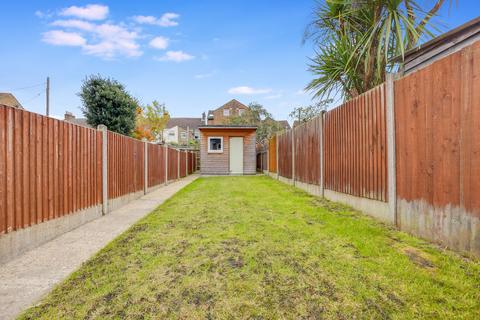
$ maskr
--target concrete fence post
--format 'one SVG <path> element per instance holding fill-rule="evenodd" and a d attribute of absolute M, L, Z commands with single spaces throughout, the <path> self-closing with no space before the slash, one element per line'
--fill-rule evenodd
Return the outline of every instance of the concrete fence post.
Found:
<path fill-rule="evenodd" d="M 143 139 L 144 143 L 144 194 L 147 194 L 148 186 L 148 142 L 145 138 Z"/>
<path fill-rule="evenodd" d="M 396 157 L 395 134 L 395 115 L 394 111 L 395 107 L 394 98 L 394 83 L 395 75 L 387 72 L 386 79 L 386 118 L 387 122 L 386 126 L 387 132 L 387 152 L 388 186 L 388 195 L 389 217 L 390 221 L 398 227 L 399 223 L 397 216 L 396 203 Z"/>
<path fill-rule="evenodd" d="M 276 133 L 276 175 L 277 181 L 279 178 L 279 152 L 278 148 L 279 144 L 279 135 L 280 134 Z"/>
<path fill-rule="evenodd" d="M 324 138 L 324 130 L 325 116 L 326 112 L 322 111 L 319 117 L 319 148 L 320 166 L 319 179 L 320 193 L 321 197 L 324 197 L 324 142 L 323 144 Z"/>
<path fill-rule="evenodd" d="M 292 182 L 294 186 L 295 184 L 295 139 L 294 128 L 290 129 L 292 130 Z"/>
<path fill-rule="evenodd" d="M 96 129 L 102 132 L 102 215 L 107 214 L 108 210 L 108 148 L 108 131 L 106 125 L 98 125 Z"/>
<path fill-rule="evenodd" d="M 169 149 L 168 146 L 164 145 L 164 151 L 165 167 L 165 185 L 169 184 L 168 183 L 168 153 Z"/>

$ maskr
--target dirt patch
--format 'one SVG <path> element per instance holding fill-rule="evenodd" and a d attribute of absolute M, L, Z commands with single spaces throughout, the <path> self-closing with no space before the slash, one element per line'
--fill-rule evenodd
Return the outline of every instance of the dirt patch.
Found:
<path fill-rule="evenodd" d="M 146 224 L 137 224 L 133 226 L 125 233 L 123 237 L 118 240 L 119 244 L 122 245 L 123 245 L 128 243 L 135 238 L 137 234 L 143 232 L 148 229 L 148 225 Z"/>
<path fill-rule="evenodd" d="M 427 258 L 425 257 L 423 253 L 418 250 L 414 248 L 410 247 L 411 248 L 407 248 L 403 249 L 403 251 L 414 264 L 420 267 L 428 269 L 431 269 L 435 267 L 433 263 Z"/>
<path fill-rule="evenodd" d="M 229 265 L 233 268 L 242 268 L 244 264 L 242 257 L 238 256 L 236 257 L 229 257 L 228 260 L 227 259 Z"/>

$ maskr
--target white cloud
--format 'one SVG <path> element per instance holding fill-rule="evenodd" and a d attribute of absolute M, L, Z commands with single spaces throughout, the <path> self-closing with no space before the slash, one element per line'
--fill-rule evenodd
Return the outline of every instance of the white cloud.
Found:
<path fill-rule="evenodd" d="M 178 24 L 177 20 L 176 22 L 175 20 L 179 18 L 181 16 L 179 14 L 173 13 L 165 13 L 160 17 L 159 24 L 161 26 L 168 27 L 173 26 L 177 26 Z"/>
<path fill-rule="evenodd" d="M 86 43 L 86 39 L 79 34 L 74 32 L 67 32 L 60 30 L 54 30 L 43 33 L 42 41 L 53 45 L 62 46 L 78 46 L 83 47 Z"/>
<path fill-rule="evenodd" d="M 164 27 L 169 27 L 176 26 L 179 24 L 177 20 L 180 16 L 179 14 L 175 13 L 166 13 L 161 16 L 162 17 L 157 18 L 153 16 L 141 16 L 143 15 L 133 17 L 133 20 L 140 24 L 156 25 Z"/>
<path fill-rule="evenodd" d="M 140 24 L 147 24 L 152 25 L 156 24 L 157 20 L 154 16 L 145 16 L 139 15 L 141 16 L 135 16 L 134 15 L 133 20 Z"/>
<path fill-rule="evenodd" d="M 109 6 L 97 4 L 91 4 L 84 6 L 73 6 L 57 11 L 56 16 L 64 17 L 52 21 L 48 24 L 56 29 L 44 33 L 42 38 L 44 42 L 54 45 L 79 46 L 84 54 L 93 55 L 108 59 L 124 56 L 129 57 L 137 57 L 143 54 L 140 44 L 157 49 L 164 50 L 169 46 L 170 40 L 165 37 L 158 36 L 143 44 L 144 39 L 149 37 L 142 33 L 142 29 L 137 25 L 126 24 L 121 22 L 101 21 L 107 18 L 109 14 Z M 175 13 L 166 13 L 159 17 L 147 16 L 139 16 L 133 18 L 140 24 L 153 24 L 167 27 L 178 25 L 177 19 L 181 16 Z M 179 62 L 194 59 L 195 57 L 182 51 L 168 51 L 165 55 L 157 58 L 158 60 Z M 38 11 L 34 14 L 43 19 L 47 19 L 46 12 Z"/>
<path fill-rule="evenodd" d="M 169 39 L 164 37 L 159 36 L 152 39 L 149 43 L 149 44 L 152 48 L 159 49 L 163 50 L 167 48 L 169 44 Z"/>
<path fill-rule="evenodd" d="M 72 6 L 64 9 L 60 12 L 60 15 L 65 16 L 72 16 L 89 20 L 104 20 L 108 16 L 109 10 L 108 6 L 96 4 L 90 4 L 83 7 Z"/>
<path fill-rule="evenodd" d="M 106 24 L 97 25 L 93 31 L 96 37 L 101 40 L 96 43 L 90 44 L 90 43 L 84 46 L 84 51 L 88 54 L 97 55 L 106 58 L 112 58 L 118 55 L 125 55 L 131 57 L 141 56 L 143 53 L 140 49 L 140 45 L 135 41 L 140 37 L 136 32 L 130 31 L 120 25 L 110 24 L 106 23 Z"/>
<path fill-rule="evenodd" d="M 182 51 L 167 51 L 165 55 L 160 57 L 156 57 L 155 59 L 159 61 L 166 61 L 181 62 L 191 60 L 195 58 L 195 57 Z"/>
<path fill-rule="evenodd" d="M 77 29 L 85 32 L 88 36 L 88 40 L 82 35 L 76 32 L 68 32 L 61 30 L 48 31 L 44 34 L 43 41 L 55 45 L 65 45 L 78 46 L 82 47 L 84 53 L 91 55 L 99 56 L 107 59 L 111 59 L 117 56 L 122 56 L 135 57 L 143 54 L 137 41 L 139 36 L 136 32 L 130 31 L 124 27 L 119 25 L 107 23 L 101 24 L 96 24 L 80 20 L 72 19 L 68 20 L 60 20 L 54 21 L 51 25 L 62 27 L 69 29 Z"/>
<path fill-rule="evenodd" d="M 58 26 L 68 28 L 73 28 L 82 30 L 87 31 L 92 31 L 95 29 L 96 25 L 92 23 L 86 21 L 74 19 L 69 19 L 67 20 L 57 20 L 51 23 L 52 26 Z"/>
<path fill-rule="evenodd" d="M 264 94 L 269 93 L 273 90 L 269 89 L 264 89 L 254 88 L 246 86 L 240 86 L 238 87 L 230 88 L 228 91 L 229 94 L 251 95 L 260 94 Z"/>
<path fill-rule="evenodd" d="M 299 95 L 305 95 L 306 93 L 306 91 L 302 89 L 299 90 L 294 94 Z"/>

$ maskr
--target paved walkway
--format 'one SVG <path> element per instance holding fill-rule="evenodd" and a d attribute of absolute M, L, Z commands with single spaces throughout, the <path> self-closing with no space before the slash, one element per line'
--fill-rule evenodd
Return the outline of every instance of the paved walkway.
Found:
<path fill-rule="evenodd" d="M 98 219 L 94 220 L 56 238 L 36 248 L 29 251 L 9 262 L 0 266 L 0 319 L 12 319 L 22 311 L 35 303 L 58 283 L 64 279 L 90 257 L 133 224 L 198 177 L 198 175 L 191 175 L 181 180 L 160 188 Z"/>

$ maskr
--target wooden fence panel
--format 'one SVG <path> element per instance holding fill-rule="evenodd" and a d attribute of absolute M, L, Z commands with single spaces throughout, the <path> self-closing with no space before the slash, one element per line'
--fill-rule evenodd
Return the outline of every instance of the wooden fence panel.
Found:
<path fill-rule="evenodd" d="M 194 171 L 194 152 L 189 151 L 188 154 L 188 174 L 192 174 Z"/>
<path fill-rule="evenodd" d="M 295 150 L 295 180 L 309 184 L 319 185 L 321 176 L 320 173 L 320 149 L 321 123 L 322 119 L 320 117 L 316 117 L 308 122 L 294 128 Z"/>
<path fill-rule="evenodd" d="M 276 173 L 277 171 L 276 164 L 277 166 L 276 153 L 276 145 L 277 141 L 276 140 L 276 136 L 271 137 L 268 144 L 268 154 L 269 168 L 269 172 Z"/>
<path fill-rule="evenodd" d="M 178 179 L 178 152 L 177 150 L 172 148 L 168 148 L 168 181 Z"/>
<path fill-rule="evenodd" d="M 19 109 L 9 107 L 1 105 L 0 110 L 0 233 L 6 233 L 66 215 L 75 211 L 100 204 L 101 200 L 101 154 L 101 135 L 95 130 L 82 127 Z"/>
<path fill-rule="evenodd" d="M 462 237 L 471 232 L 475 234 L 475 224 L 467 225 L 462 232 L 456 229 L 467 223 L 466 216 L 480 217 L 480 49 L 480 41 L 444 58 L 423 69 L 395 81 L 396 164 L 397 200 L 400 215 L 406 220 L 406 214 L 419 216 L 419 219 L 429 219 L 434 225 L 430 227 L 436 230 L 425 230 L 424 234 L 430 232 L 440 239 L 450 238 L 463 246 L 474 245 Z M 416 229 L 412 220 L 399 222 Z M 442 238 L 441 232 L 451 235 Z M 477 234 L 477 250 L 480 250 Z M 458 218 L 460 211 L 463 218 Z"/>
<path fill-rule="evenodd" d="M 352 195 L 387 202 L 387 164 L 386 131 L 386 106 L 385 83 L 361 95 L 326 113 L 324 127 L 324 164 L 325 188 L 335 191 Z"/>
<path fill-rule="evenodd" d="M 283 177 L 291 179 L 292 177 L 292 134 L 291 130 L 290 130 L 278 135 L 278 174 Z"/>
<path fill-rule="evenodd" d="M 165 147 L 155 144 L 148 143 L 148 187 L 152 187 L 161 184 L 165 183 Z"/>
<path fill-rule="evenodd" d="M 108 134 L 108 177 L 108 198 L 113 199 L 131 193 L 143 190 L 144 186 L 144 142 L 109 131 Z"/>
<path fill-rule="evenodd" d="M 185 151 L 179 151 L 180 153 L 180 177 L 182 178 L 186 176 L 187 174 L 187 165 L 186 161 L 187 157 L 187 152 Z"/>

